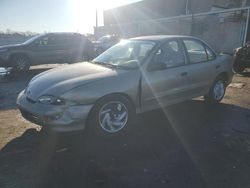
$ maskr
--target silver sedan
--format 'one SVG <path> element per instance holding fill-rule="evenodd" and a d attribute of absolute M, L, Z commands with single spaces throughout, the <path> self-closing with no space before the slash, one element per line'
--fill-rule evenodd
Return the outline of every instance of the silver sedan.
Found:
<path fill-rule="evenodd" d="M 219 55 L 208 45 L 203 41 L 197 38 L 185 36 L 147 36 L 127 40 L 123 40 L 100 55 L 91 62 L 85 62 L 69 65 L 43 72 L 32 79 L 25 90 L 20 93 L 17 100 L 18 105 L 23 117 L 32 122 L 49 128 L 58 131 L 65 131 L 82 130 L 87 127 L 96 132 L 102 134 L 114 134 L 126 130 L 129 126 L 135 114 L 141 113 L 168 105 L 177 103 L 203 95 L 206 101 L 215 104 L 220 102 L 224 96 L 227 85 L 231 82 L 233 74 L 232 69 L 232 60 L 230 56 L 226 55 Z"/>

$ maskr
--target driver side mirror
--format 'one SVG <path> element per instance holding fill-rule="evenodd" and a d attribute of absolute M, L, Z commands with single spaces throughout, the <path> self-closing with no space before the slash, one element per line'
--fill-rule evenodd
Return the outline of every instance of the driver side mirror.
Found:
<path fill-rule="evenodd" d="M 150 64 L 149 63 L 148 70 L 148 71 L 152 71 L 163 70 L 167 68 L 167 65 L 165 63 L 161 62 L 154 62 Z"/>

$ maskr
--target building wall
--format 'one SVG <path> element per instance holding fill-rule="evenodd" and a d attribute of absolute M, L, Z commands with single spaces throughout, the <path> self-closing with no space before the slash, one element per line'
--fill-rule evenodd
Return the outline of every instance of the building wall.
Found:
<path fill-rule="evenodd" d="M 185 6 L 186 0 L 146 0 L 138 2 L 109 10 L 105 11 L 104 12 L 104 26 L 119 23 L 127 23 L 146 20 L 151 19 L 156 19 L 165 17 L 169 17 L 178 15 L 185 14 Z"/>
<path fill-rule="evenodd" d="M 125 23 L 129 23 L 133 22 L 146 20 L 151 19 L 156 19 L 160 18 L 177 16 L 186 14 L 186 4 L 188 1 L 188 13 L 192 14 L 211 11 L 212 7 L 229 8 L 233 8 L 245 6 L 250 6 L 250 0 L 145 0 L 139 2 L 112 9 L 104 11 L 104 24 L 105 26 L 109 25 Z"/>
<path fill-rule="evenodd" d="M 106 16 L 105 26 L 95 29 L 98 37 L 107 34 L 114 34 L 122 36 L 124 38 L 128 38 L 143 35 L 168 34 L 197 36 L 208 42 L 213 47 L 218 51 L 232 52 L 233 49 L 243 44 L 245 34 L 246 30 L 247 10 L 237 11 L 231 11 L 227 13 L 220 13 L 216 14 L 212 13 L 204 16 L 189 16 L 178 18 L 174 16 L 184 15 L 186 10 L 185 11 L 186 0 L 146 0 L 141 2 L 114 9 L 105 12 Z M 189 0 L 189 14 L 194 14 L 204 12 L 209 12 L 214 9 L 226 9 L 228 7 L 233 7 L 233 8 L 250 5 L 250 0 Z M 106 15 L 112 13 L 112 17 Z M 172 1 L 176 2 L 170 6 Z M 158 5 L 151 5 L 152 2 Z M 171 8 L 171 11 L 166 11 Z M 148 11 L 141 11 L 145 9 Z M 150 8 L 152 12 L 148 10 Z M 147 12 L 144 14 L 141 12 Z"/>

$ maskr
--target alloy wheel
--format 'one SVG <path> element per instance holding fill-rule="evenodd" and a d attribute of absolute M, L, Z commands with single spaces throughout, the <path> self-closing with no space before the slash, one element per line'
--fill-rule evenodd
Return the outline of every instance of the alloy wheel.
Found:
<path fill-rule="evenodd" d="M 104 131 L 111 133 L 115 133 L 119 131 L 123 128 L 124 128 L 128 121 L 128 110 L 126 106 L 122 102 L 118 101 L 110 101 L 102 106 L 99 113 L 99 124 Z"/>
<path fill-rule="evenodd" d="M 225 93 L 225 89 L 224 84 L 222 81 L 219 81 L 215 83 L 213 90 L 213 95 L 215 100 L 220 101 L 223 97 Z"/>
<path fill-rule="evenodd" d="M 26 58 L 22 57 L 18 57 L 16 60 L 16 61 L 15 65 L 17 70 L 21 71 L 25 70 L 27 66 L 27 62 Z"/>

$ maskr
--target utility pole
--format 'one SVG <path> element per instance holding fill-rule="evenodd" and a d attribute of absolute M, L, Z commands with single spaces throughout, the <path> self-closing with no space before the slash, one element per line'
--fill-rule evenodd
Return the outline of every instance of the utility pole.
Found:
<path fill-rule="evenodd" d="M 189 0 L 186 0 L 186 7 L 185 5 L 186 15 L 190 14 L 189 13 Z"/>
<path fill-rule="evenodd" d="M 96 7 L 96 27 L 98 27 L 98 11 Z"/>

